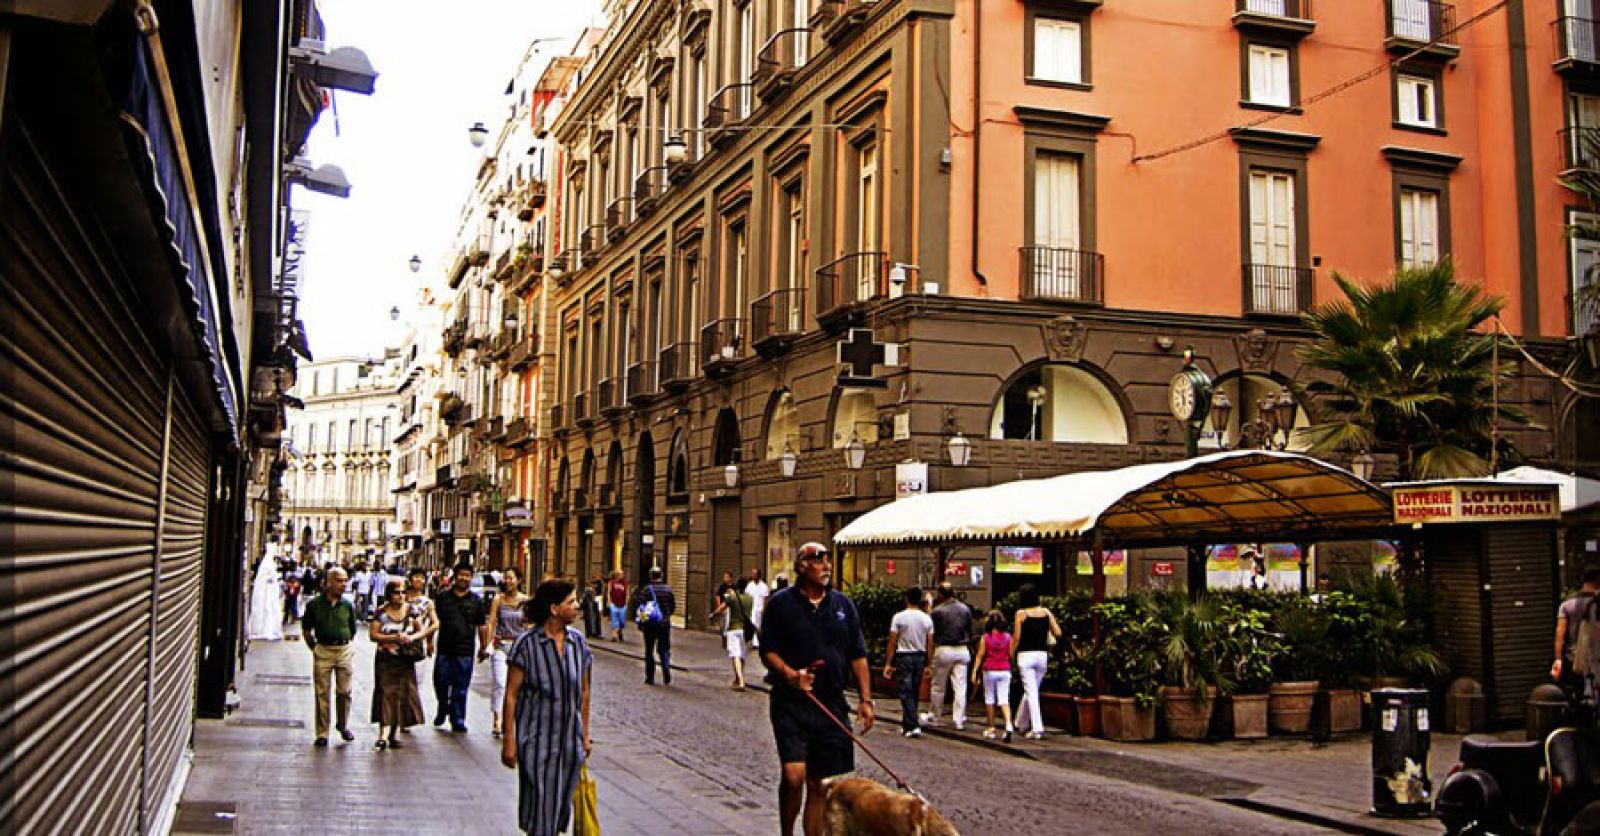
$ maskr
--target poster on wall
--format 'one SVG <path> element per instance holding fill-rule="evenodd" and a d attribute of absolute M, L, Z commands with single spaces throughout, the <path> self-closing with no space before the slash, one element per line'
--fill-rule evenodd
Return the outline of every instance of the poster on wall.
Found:
<path fill-rule="evenodd" d="M 995 573 L 1043 575 L 1043 547 L 1006 546 L 996 546 L 995 551 Z"/>
<path fill-rule="evenodd" d="M 1266 584 L 1271 589 L 1287 591 L 1298 590 L 1300 585 L 1300 547 L 1290 543 L 1257 544 L 1215 544 L 1207 548 L 1207 586 L 1214 589 L 1239 588 L 1247 586 L 1254 573 L 1255 557 L 1261 556 L 1265 571 Z"/>
<path fill-rule="evenodd" d="M 1396 545 L 1393 541 L 1379 540 L 1373 542 L 1373 561 L 1374 571 L 1380 575 L 1390 574 L 1396 571 L 1398 567 L 1398 550 Z"/>
<path fill-rule="evenodd" d="M 1107 577 L 1116 576 L 1122 576 L 1126 574 L 1126 552 L 1122 550 L 1105 551 L 1102 556 L 1104 573 Z M 1076 573 L 1081 576 L 1092 576 L 1093 572 L 1091 555 L 1087 552 L 1077 552 Z"/>

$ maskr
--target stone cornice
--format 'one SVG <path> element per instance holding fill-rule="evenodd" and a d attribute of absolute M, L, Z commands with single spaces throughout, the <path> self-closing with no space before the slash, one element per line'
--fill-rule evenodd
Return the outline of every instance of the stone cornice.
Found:
<path fill-rule="evenodd" d="M 619 25 L 613 21 L 612 28 L 622 33 L 604 46 L 604 51 L 591 62 L 595 68 L 585 78 L 556 119 L 551 131 L 562 144 L 569 144 L 574 138 L 572 127 L 592 120 L 604 97 L 610 94 L 631 68 L 633 63 L 653 36 L 667 30 L 667 24 L 679 4 L 674 0 L 646 0 L 637 4 L 628 18 Z"/>

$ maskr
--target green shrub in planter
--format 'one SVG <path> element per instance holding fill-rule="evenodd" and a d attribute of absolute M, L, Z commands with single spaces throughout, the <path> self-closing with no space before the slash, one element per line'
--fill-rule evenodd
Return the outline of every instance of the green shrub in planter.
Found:
<path fill-rule="evenodd" d="M 1182 690 L 1203 704 L 1209 701 L 1207 688 L 1214 688 L 1223 693 L 1231 692 L 1233 683 L 1224 670 L 1227 630 L 1222 618 L 1222 610 L 1215 601 L 1207 597 L 1192 602 L 1184 593 L 1166 592 L 1157 595 L 1158 617 L 1164 628 L 1160 643 L 1162 664 L 1157 677 L 1161 684 Z"/>
<path fill-rule="evenodd" d="M 1275 613 L 1273 627 L 1282 643 L 1282 651 L 1274 657 L 1271 664 L 1274 682 L 1316 681 L 1328 667 L 1329 618 L 1326 612 L 1308 599 L 1296 598 L 1287 602 Z"/>
<path fill-rule="evenodd" d="M 1278 654 L 1283 653 L 1283 643 L 1279 636 L 1270 629 L 1270 614 L 1267 610 L 1251 608 L 1241 603 L 1221 603 L 1221 618 L 1226 630 L 1222 650 L 1222 669 L 1233 685 L 1231 693 L 1249 695 L 1266 694 L 1273 680 L 1273 664 Z"/>
<path fill-rule="evenodd" d="M 1329 623 L 1329 644 L 1334 648 L 1328 671 L 1346 688 L 1357 674 L 1375 677 L 1408 676 L 1426 685 L 1441 682 L 1449 669 L 1432 643 L 1430 628 L 1436 595 L 1422 583 L 1403 584 L 1391 576 L 1352 572 L 1335 579 L 1334 589 L 1322 596 Z"/>
<path fill-rule="evenodd" d="M 1097 654 L 1109 693 L 1114 696 L 1133 698 L 1140 708 L 1152 707 L 1157 703 L 1162 664 L 1161 646 L 1167 631 L 1159 616 L 1159 612 L 1150 593 L 1138 592 L 1125 598 L 1108 601 L 1093 607 L 1102 617 L 1102 642 Z"/>
<path fill-rule="evenodd" d="M 857 609 L 871 665 L 875 668 L 880 665 L 886 656 L 888 636 L 893 615 L 905 608 L 904 589 L 881 581 L 868 581 L 847 586 L 841 591 L 854 602 Z"/>

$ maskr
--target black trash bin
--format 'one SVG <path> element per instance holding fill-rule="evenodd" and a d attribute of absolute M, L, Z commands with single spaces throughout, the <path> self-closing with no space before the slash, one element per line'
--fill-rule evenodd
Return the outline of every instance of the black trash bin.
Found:
<path fill-rule="evenodd" d="M 1394 688 L 1374 690 L 1371 694 L 1373 710 L 1372 776 L 1373 814 L 1394 817 L 1426 817 L 1431 815 L 1432 784 L 1429 772 L 1429 747 L 1430 741 L 1429 692 L 1417 689 Z"/>

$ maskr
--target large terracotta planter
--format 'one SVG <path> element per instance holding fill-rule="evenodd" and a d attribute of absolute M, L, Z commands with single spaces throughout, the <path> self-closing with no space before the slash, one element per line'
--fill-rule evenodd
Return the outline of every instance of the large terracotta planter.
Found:
<path fill-rule="evenodd" d="M 1078 696 L 1073 699 L 1076 716 L 1076 722 L 1075 733 L 1082 736 L 1097 736 L 1101 733 L 1100 706 L 1098 699 L 1094 696 Z"/>
<path fill-rule="evenodd" d="M 1155 739 L 1156 727 L 1156 707 L 1140 708 L 1133 698 L 1101 696 L 1099 700 L 1101 711 L 1101 731 L 1104 739 L 1120 741 L 1148 741 Z"/>
<path fill-rule="evenodd" d="M 1190 691 L 1165 685 L 1161 690 L 1164 707 L 1165 725 L 1169 737 L 1181 740 L 1198 740 L 1206 737 L 1216 701 L 1216 689 L 1211 687 L 1206 688 L 1208 698 L 1203 701 L 1194 697 Z"/>
<path fill-rule="evenodd" d="M 1313 681 L 1274 683 L 1269 688 L 1269 726 L 1273 733 L 1299 734 L 1306 733 L 1309 728 L 1319 682 Z"/>
<path fill-rule="evenodd" d="M 1359 731 L 1362 725 L 1362 702 L 1360 694 L 1353 689 L 1331 689 L 1327 693 L 1329 716 L 1329 732 L 1336 733 Z"/>
<path fill-rule="evenodd" d="M 1269 694 L 1234 694 L 1229 699 L 1229 718 L 1231 722 L 1231 736 L 1236 739 L 1256 739 L 1268 737 L 1268 714 Z"/>
<path fill-rule="evenodd" d="M 1047 727 L 1059 729 L 1067 733 L 1075 733 L 1075 723 L 1073 697 L 1067 694 L 1040 692 L 1040 704 L 1042 719 Z"/>

